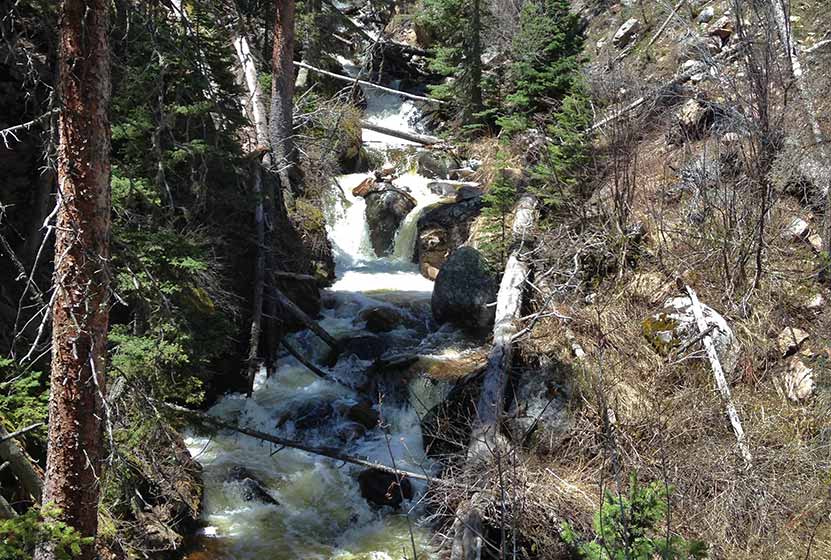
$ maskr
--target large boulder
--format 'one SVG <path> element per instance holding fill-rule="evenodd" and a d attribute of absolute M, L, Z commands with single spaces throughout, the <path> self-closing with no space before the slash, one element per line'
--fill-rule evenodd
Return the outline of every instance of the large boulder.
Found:
<path fill-rule="evenodd" d="M 402 498 L 409 500 L 413 498 L 413 490 L 410 481 L 405 477 L 399 478 L 394 474 L 374 469 L 368 469 L 361 472 L 358 477 L 361 494 L 370 504 L 380 507 L 384 506 L 399 507 L 402 502 Z"/>
<path fill-rule="evenodd" d="M 434 179 L 448 179 L 449 173 L 449 169 L 458 167 L 457 162 L 450 156 L 442 152 L 430 151 L 419 151 L 415 158 L 416 172 L 423 177 Z"/>
<path fill-rule="evenodd" d="M 440 270 L 451 253 L 463 245 L 468 239 L 472 223 L 480 213 L 483 206 L 482 197 L 475 196 L 453 203 L 439 203 L 426 209 L 417 222 L 418 233 L 414 257 L 422 274 L 431 280 L 435 280 Z"/>
<path fill-rule="evenodd" d="M 366 217 L 369 229 L 371 243 L 376 256 L 385 256 L 392 253 L 396 233 L 402 221 L 416 207 L 417 201 L 408 193 L 393 186 L 386 186 L 371 190 L 364 195 L 366 202 Z"/>
<path fill-rule="evenodd" d="M 659 354 L 666 355 L 673 351 L 694 344 L 700 337 L 700 332 L 693 312 L 690 297 L 682 296 L 669 299 L 660 312 L 644 320 L 642 324 L 642 332 L 653 347 Z M 701 304 L 702 312 L 713 343 L 725 374 L 729 376 L 734 372 L 739 357 L 740 349 L 739 343 L 725 318 L 709 306 Z"/>
<path fill-rule="evenodd" d="M 632 18 L 621 25 L 614 36 L 612 42 L 615 47 L 624 48 L 628 46 L 637 35 L 640 30 L 641 25 L 638 19 Z"/>
<path fill-rule="evenodd" d="M 435 320 L 440 323 L 450 322 L 464 328 L 475 330 L 485 329 L 492 325 L 495 315 L 495 308 L 492 304 L 496 298 L 498 288 L 497 279 L 479 252 L 471 247 L 461 247 L 452 253 L 438 274 L 436 279 L 431 301 L 431 307 Z"/>

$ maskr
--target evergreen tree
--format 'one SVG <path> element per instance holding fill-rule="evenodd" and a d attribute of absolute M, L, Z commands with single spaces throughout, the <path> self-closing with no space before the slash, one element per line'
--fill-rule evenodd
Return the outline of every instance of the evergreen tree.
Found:
<path fill-rule="evenodd" d="M 430 91 L 434 96 L 451 101 L 461 112 L 462 124 L 473 124 L 483 109 L 482 86 L 481 37 L 489 19 L 489 13 L 479 0 L 424 0 L 424 9 L 418 20 L 436 40 L 430 67 L 433 71 L 448 78 L 448 82 L 439 86 L 433 86 Z"/>
<path fill-rule="evenodd" d="M 568 524 L 563 525 L 563 537 L 566 542 L 574 546 L 579 556 L 587 560 L 651 560 L 655 558 L 666 560 L 683 560 L 707 558 L 707 547 L 702 541 L 688 541 L 676 535 L 663 536 L 669 532 L 659 526 L 668 513 L 671 488 L 660 482 L 654 482 L 645 487 L 639 485 L 634 473 L 631 478 L 628 495 L 617 495 L 607 490 L 600 510 L 595 514 L 593 523 L 597 538 L 589 542 L 579 542 L 574 529 Z"/>
<path fill-rule="evenodd" d="M 512 57 L 514 61 L 507 76 L 509 94 L 506 99 L 508 113 L 500 119 L 499 124 L 509 132 L 523 129 L 529 126 L 528 116 L 534 113 L 548 112 L 557 108 L 561 99 L 570 92 L 579 71 L 579 53 L 583 49 L 578 16 L 569 12 L 569 0 L 529 0 L 522 8 L 519 31 L 512 43 Z"/>

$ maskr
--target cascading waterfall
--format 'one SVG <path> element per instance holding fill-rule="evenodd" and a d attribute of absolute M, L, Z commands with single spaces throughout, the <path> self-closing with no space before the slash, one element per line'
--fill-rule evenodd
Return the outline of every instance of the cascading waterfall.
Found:
<path fill-rule="evenodd" d="M 410 530 L 420 558 L 431 557 L 429 530 L 418 525 L 419 499 L 426 487 L 414 483 L 415 497 L 396 511 L 391 508 L 373 509 L 361 495 L 356 477 L 362 469 L 292 449 L 276 450 L 253 438 L 222 431 L 212 436 L 189 434 L 188 447 L 204 468 L 205 502 L 203 538 L 217 544 L 213 557 L 240 560 L 321 558 L 382 560 L 413 557 Z M 388 351 L 405 351 L 438 359 L 457 356 L 472 344 L 451 327 L 433 328 L 428 307 L 433 283 L 421 276 L 412 260 L 418 217 L 423 209 L 440 198 L 427 188 L 428 180 L 410 172 L 396 179 L 396 185 L 409 191 L 418 203 L 399 228 L 392 257 L 376 258 L 369 243 L 364 200 L 350 193 L 367 174 L 351 174 L 337 178 L 341 190 L 328 213 L 329 233 L 336 255 L 338 281 L 324 295 L 326 304 L 321 325 L 335 336 L 367 335 L 360 311 L 381 305 L 392 306 L 402 315 L 402 324 L 381 337 Z M 347 453 L 391 465 L 393 456 L 397 467 L 418 472 L 431 468 L 423 450 L 419 417 L 444 395 L 435 385 L 420 378 L 409 384 L 411 401 L 376 404 L 387 428 L 360 429 L 343 413 L 361 400 L 361 395 L 341 385 L 318 378 L 290 357 L 282 356 L 273 377 L 266 379 L 263 371 L 257 378 L 252 398 L 228 394 L 208 412 L 226 421 L 317 445 L 337 446 Z M 415 107 L 390 94 L 367 91 L 367 118 L 391 128 L 407 129 Z M 359 383 L 372 362 L 350 354 L 328 370 L 341 379 Z M 306 331 L 290 335 L 291 343 L 320 365 L 329 349 L 312 334 Z M 245 483 L 232 474 L 241 468 L 262 484 L 275 503 L 247 499 Z M 397 139 L 364 130 L 364 140 L 387 149 L 407 143 Z"/>

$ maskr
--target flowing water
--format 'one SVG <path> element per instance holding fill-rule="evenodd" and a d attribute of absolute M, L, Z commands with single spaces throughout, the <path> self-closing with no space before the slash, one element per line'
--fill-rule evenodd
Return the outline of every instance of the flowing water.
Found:
<path fill-rule="evenodd" d="M 276 449 L 253 438 L 229 432 L 210 435 L 189 434 L 186 444 L 204 469 L 205 492 L 203 542 L 216 543 L 211 558 L 256 559 L 362 559 L 373 560 L 412 558 L 414 545 L 419 558 L 431 558 L 430 531 L 419 523 L 425 486 L 415 482 L 415 495 L 399 509 L 371 507 L 361 495 L 356 478 L 362 468 L 291 449 Z M 418 203 L 399 228 L 392 257 L 377 258 L 370 248 L 363 199 L 351 196 L 351 189 L 368 175 L 356 174 L 338 177 L 340 187 L 327 216 L 337 264 L 337 282 L 323 294 L 324 308 L 321 325 L 336 337 L 366 335 L 366 326 L 359 316 L 363 309 L 390 305 L 402 316 L 401 325 L 381 336 L 389 353 L 413 352 L 427 361 L 456 360 L 476 345 L 451 328 L 434 326 L 428 309 L 433 283 L 421 276 L 412 261 L 417 219 L 422 209 L 439 199 L 427 189 L 427 179 L 409 172 L 395 180 L 396 186 L 409 190 Z M 208 412 L 226 421 L 312 444 L 337 447 L 349 455 L 362 456 L 381 463 L 416 472 L 430 471 L 430 463 L 424 454 L 419 416 L 441 399 L 447 387 L 418 375 L 407 380 L 403 398 L 390 398 L 375 405 L 385 426 L 362 432 L 342 412 L 362 399 L 360 394 L 342 385 L 318 378 L 291 357 L 282 356 L 273 377 L 266 379 L 263 371 L 256 379 L 254 396 L 226 395 Z M 408 129 L 416 108 L 393 95 L 367 91 L 367 118 L 391 128 Z M 342 358 L 328 371 L 345 382 L 360 383 L 372 362 L 352 355 Z M 291 335 L 291 342 L 319 364 L 324 363 L 328 348 L 308 330 Z M 245 499 L 245 486 L 231 474 L 241 466 L 260 482 L 277 504 Z M 407 142 L 364 130 L 364 140 L 384 150 L 398 149 Z"/>

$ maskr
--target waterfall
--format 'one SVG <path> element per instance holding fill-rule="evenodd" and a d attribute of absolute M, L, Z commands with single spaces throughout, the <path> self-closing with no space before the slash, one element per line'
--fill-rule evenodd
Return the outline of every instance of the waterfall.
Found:
<path fill-rule="evenodd" d="M 185 439 L 191 452 L 204 468 L 205 498 L 203 538 L 218 544 L 219 557 L 240 560 L 315 558 L 385 560 L 411 557 L 410 528 L 421 558 L 432 558 L 429 531 L 417 524 L 424 484 L 414 484 L 415 496 L 397 515 L 389 508 L 373 509 L 361 495 L 356 479 L 361 468 L 291 449 L 275 450 L 252 438 L 224 431 L 211 436 L 193 432 Z M 320 325 L 335 336 L 376 336 L 389 351 L 415 353 L 436 361 L 458 355 L 470 346 L 463 334 L 449 327 L 433 328 L 428 307 L 433 283 L 421 275 L 412 260 L 417 234 L 417 220 L 425 208 L 440 199 L 427 188 L 429 180 L 411 172 L 396 178 L 394 185 L 409 192 L 418 203 L 399 227 L 392 256 L 378 258 L 371 248 L 365 216 L 365 200 L 352 195 L 352 189 L 369 175 L 351 174 L 338 177 L 332 203 L 326 211 L 329 236 L 335 252 L 337 281 L 323 296 L 327 302 Z M 410 385 L 412 402 L 374 405 L 388 427 L 360 428 L 345 413 L 363 398 L 359 393 L 315 376 L 286 354 L 279 359 L 275 375 L 266 380 L 264 371 L 257 376 L 253 396 L 225 395 L 209 411 L 210 415 L 264 432 L 302 440 L 313 445 L 338 447 L 347 453 L 383 463 L 418 472 L 431 469 L 423 449 L 419 415 L 443 396 L 435 383 L 416 378 Z M 381 125 L 406 130 L 418 110 L 392 94 L 366 90 L 368 105 L 366 118 Z M 401 324 L 383 334 L 367 333 L 361 313 L 377 306 L 392 306 L 401 317 Z M 357 384 L 363 381 L 373 360 L 363 360 L 352 354 L 328 369 L 333 376 Z M 318 364 L 324 363 L 328 348 L 309 331 L 289 335 L 290 343 Z M 244 485 L 231 474 L 242 466 L 278 503 L 269 504 L 246 500 Z M 382 149 L 398 148 L 408 142 L 364 130 L 364 141 Z"/>

